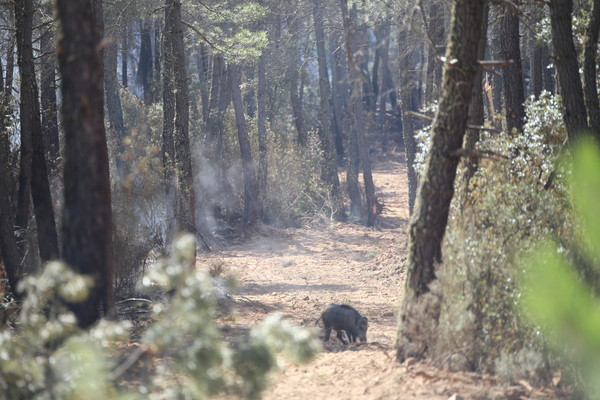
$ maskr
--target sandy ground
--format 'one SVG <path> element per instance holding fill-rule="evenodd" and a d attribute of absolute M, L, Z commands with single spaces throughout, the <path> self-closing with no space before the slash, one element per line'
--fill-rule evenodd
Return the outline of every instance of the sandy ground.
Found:
<path fill-rule="evenodd" d="M 233 295 L 234 314 L 217 321 L 226 330 L 245 329 L 258 323 L 269 313 L 280 311 L 290 320 L 300 325 L 313 327 L 321 312 L 331 303 L 350 304 L 369 319 L 368 344 L 343 345 L 333 335 L 317 358 L 307 365 L 291 366 L 272 377 L 271 384 L 264 395 L 264 399 L 441 399 L 446 400 L 469 399 L 562 399 L 553 388 L 535 389 L 523 381 L 515 385 L 499 384 L 494 378 L 473 373 L 452 373 L 427 363 L 408 359 L 403 365 L 395 361 L 394 341 L 396 333 L 398 311 L 402 300 L 405 274 L 404 261 L 406 257 L 408 213 L 406 174 L 402 154 L 380 155 L 374 160 L 373 173 L 378 197 L 386 205 L 374 228 L 367 228 L 361 225 L 320 220 L 309 221 L 303 227 L 286 229 L 261 227 L 251 237 L 199 256 L 198 268 L 220 266 L 239 281 L 239 291 Z"/>

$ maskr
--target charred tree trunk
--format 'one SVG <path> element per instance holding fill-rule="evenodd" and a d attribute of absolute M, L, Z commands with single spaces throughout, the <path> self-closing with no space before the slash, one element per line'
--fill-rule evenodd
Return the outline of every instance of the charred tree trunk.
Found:
<path fill-rule="evenodd" d="M 59 165 L 59 147 L 58 116 L 55 77 L 55 64 L 56 66 L 54 47 L 55 34 L 54 33 L 54 25 L 50 24 L 40 36 L 40 50 L 41 54 L 40 61 L 40 82 L 42 129 L 44 140 L 44 146 L 49 168 L 51 174 L 55 173 Z M 51 16 L 51 9 L 47 9 L 48 12 Z"/>
<path fill-rule="evenodd" d="M 197 233 L 195 222 L 195 200 L 189 132 L 189 103 L 182 18 L 181 13 L 181 0 L 164 0 L 167 7 L 165 11 L 165 25 L 164 34 L 170 42 L 169 51 L 164 54 L 165 58 L 170 58 L 170 76 L 164 77 L 172 80 L 172 88 L 174 92 L 175 108 L 174 137 L 174 163 L 177 182 L 175 216 L 178 231 L 186 231 L 192 233 Z"/>
<path fill-rule="evenodd" d="M 144 104 L 150 105 L 153 101 L 152 85 L 151 87 L 153 73 L 152 64 L 151 37 L 151 24 L 149 20 L 145 20 L 141 22 L 141 41 L 140 50 L 137 73 L 137 81 L 143 86 L 143 92 Z"/>
<path fill-rule="evenodd" d="M 364 89 L 364 84 L 365 77 L 361 72 L 355 59 L 354 50 L 356 47 L 356 24 L 351 21 L 348 11 L 347 0 L 340 0 L 341 7 L 344 26 L 346 51 L 347 58 L 350 74 L 350 79 L 352 83 L 351 90 L 351 109 L 354 116 L 353 126 L 351 133 L 358 149 L 359 162 L 362 167 L 365 190 L 366 204 L 367 226 L 374 226 L 378 209 L 378 204 L 375 195 L 375 190 L 370 163 L 368 156 L 368 148 L 363 133 L 365 129 L 365 118 L 361 96 L 361 85 Z"/>
<path fill-rule="evenodd" d="M 121 44 L 121 63 L 122 85 L 126 89 L 128 86 L 128 66 L 129 48 L 128 39 L 129 29 L 126 23 L 123 28 L 123 36 Z"/>
<path fill-rule="evenodd" d="M 267 149 L 267 129 L 266 125 L 267 117 L 266 103 L 267 97 L 267 85 L 266 66 L 268 53 L 264 53 L 258 60 L 257 72 L 258 76 L 257 89 L 257 120 L 258 142 L 259 158 L 258 181 L 259 201 L 261 212 L 261 220 L 268 222 L 269 217 L 267 207 L 267 184 L 268 172 Z"/>
<path fill-rule="evenodd" d="M 303 90 L 303 85 L 299 87 L 301 68 L 301 54 L 298 48 L 297 39 L 299 32 L 298 19 L 294 18 L 290 23 L 289 30 L 290 35 L 293 42 L 292 46 L 292 56 L 294 60 L 289 67 L 288 71 L 289 75 L 288 79 L 290 96 L 290 102 L 292 110 L 292 114 L 297 133 L 297 142 L 301 148 L 305 148 L 308 142 L 308 138 L 305 126 L 303 111 L 302 102 L 299 90 Z"/>
<path fill-rule="evenodd" d="M 65 133 L 65 163 L 64 174 L 65 196 L 63 224 L 63 257 L 77 272 L 88 276 L 92 279 L 93 285 L 86 300 L 70 305 L 82 328 L 88 328 L 100 318 L 99 307 L 104 302 L 104 312 L 109 314 L 114 268 L 112 261 L 112 227 L 111 194 L 106 141 L 103 113 L 103 98 L 102 55 L 98 51 L 102 33 L 94 23 L 101 19 L 102 13 L 97 13 L 102 1 L 95 1 L 94 10 L 91 2 L 86 0 L 57 0 L 57 13 L 61 26 L 62 34 L 58 47 L 59 68 L 62 79 L 62 117 Z"/>
<path fill-rule="evenodd" d="M 344 143 L 345 139 L 345 132 L 347 132 L 347 118 L 344 118 L 344 111 L 346 107 L 345 101 L 348 97 L 347 80 L 347 69 L 345 61 L 345 52 L 343 44 L 343 38 L 339 35 L 332 33 L 330 35 L 331 62 L 332 78 L 332 104 L 336 128 L 335 133 L 335 145 L 337 158 L 338 162 L 344 159 L 345 155 Z"/>
<path fill-rule="evenodd" d="M 596 59 L 598 46 L 598 41 L 600 26 L 600 0 L 594 0 L 588 23 L 586 30 L 584 52 L 583 51 L 584 61 L 584 83 L 583 87 L 589 125 L 596 137 L 600 140 L 600 108 L 597 85 L 596 81 L 597 77 L 596 71 L 597 67 Z"/>
<path fill-rule="evenodd" d="M 201 97 L 201 102 L 202 118 L 204 122 L 207 122 L 209 113 L 209 98 L 210 92 L 209 77 L 210 61 L 208 52 L 205 45 L 201 44 L 198 49 L 197 58 L 197 62 L 199 73 L 199 82 Z"/>
<path fill-rule="evenodd" d="M 562 101 L 563 118 L 565 122 L 569 142 L 573 142 L 577 137 L 587 130 L 587 115 L 584 103 L 583 92 L 572 31 L 572 0 L 550 0 L 550 11 L 552 40 L 555 58 L 553 62 L 556 66 Z"/>
<path fill-rule="evenodd" d="M 234 109 L 239 142 L 244 180 L 244 222 L 249 225 L 253 225 L 258 219 L 260 209 L 259 200 L 259 191 L 254 160 L 252 155 L 250 142 L 247 129 L 243 107 L 243 101 L 240 88 L 241 82 L 241 69 L 239 66 L 230 64 L 228 68 Z"/>
<path fill-rule="evenodd" d="M 424 295 L 429 292 L 429 284 L 436 278 L 435 267 L 442 260 L 441 245 L 446 227 L 451 200 L 453 196 L 455 176 L 459 158 L 452 154 L 461 147 L 467 123 L 469 105 L 471 101 L 473 80 L 478 70 L 477 58 L 485 1 L 454 0 L 451 27 L 446 59 L 456 61 L 444 66 L 442 92 L 438 110 L 432 126 L 432 141 L 414 213 L 411 219 L 409 233 L 409 250 L 407 292 L 402 308 L 397 345 L 398 347 L 397 357 L 400 362 L 409 357 L 423 358 L 435 343 L 429 343 L 426 338 L 434 341 L 436 336 L 423 331 L 436 324 L 439 318 L 439 300 L 427 303 Z M 427 311 L 429 315 L 417 314 L 419 308 Z"/>
<path fill-rule="evenodd" d="M 30 169 L 29 180 L 23 184 L 31 184 L 31 190 L 23 190 L 23 193 L 30 192 L 33 199 L 35 217 L 36 219 L 39 251 L 42 262 L 58 258 L 58 241 L 55 222 L 44 149 L 44 142 L 40 117 L 40 111 L 32 47 L 32 36 L 33 0 L 18 0 L 15 2 L 16 30 L 19 69 L 21 74 L 21 93 L 20 108 L 21 138 L 31 149 L 25 161 L 32 163 L 27 166 L 21 162 L 21 166 Z M 21 206 L 29 208 L 29 198 L 23 196 Z"/>
<path fill-rule="evenodd" d="M 414 73 L 416 66 L 414 61 L 415 57 L 414 53 L 415 49 L 412 40 L 412 33 L 408 31 L 408 27 L 400 30 L 398 39 L 399 49 L 399 66 L 401 79 L 400 84 L 400 99 L 402 106 L 402 130 L 407 168 L 408 187 L 409 191 L 408 195 L 409 211 L 412 216 L 416 198 L 418 182 L 418 176 L 415 166 L 415 162 L 417 146 L 415 136 L 416 126 L 413 118 L 406 113 L 409 111 L 417 111 L 418 107 L 418 100 L 416 80 Z"/>
<path fill-rule="evenodd" d="M 504 13 L 501 22 L 501 50 L 503 59 L 509 60 L 509 64 L 504 68 L 503 75 L 505 114 L 507 129 L 509 135 L 523 131 L 523 126 L 525 117 L 523 76 L 520 49 L 519 21 L 515 10 L 510 6 L 505 6 Z"/>
<path fill-rule="evenodd" d="M 334 136 L 332 127 L 333 115 L 331 108 L 331 92 L 329 81 L 325 49 L 325 37 L 322 18 L 323 14 L 323 10 L 320 0 L 315 0 L 313 6 L 313 18 L 315 30 L 319 76 L 320 108 L 319 118 L 320 128 L 320 135 L 323 152 L 322 178 L 330 188 L 330 194 L 332 203 L 334 210 L 334 218 L 339 221 L 345 218 L 343 203 L 341 198 L 339 180 L 337 172 L 337 168 Z"/>
<path fill-rule="evenodd" d="M 116 42 L 110 42 L 104 49 L 104 85 L 106 97 L 106 104 L 108 115 L 108 119 L 115 138 L 117 155 L 116 153 L 115 157 L 118 174 L 123 174 L 125 171 L 125 166 L 121 156 L 124 152 L 124 146 L 123 141 L 126 134 L 121 101 L 118 84 L 117 71 L 117 46 Z M 112 28 L 116 22 L 111 14 L 106 13 L 106 19 L 109 23 Z M 107 30 L 106 35 L 110 41 L 116 34 L 113 27 L 111 30 Z"/>

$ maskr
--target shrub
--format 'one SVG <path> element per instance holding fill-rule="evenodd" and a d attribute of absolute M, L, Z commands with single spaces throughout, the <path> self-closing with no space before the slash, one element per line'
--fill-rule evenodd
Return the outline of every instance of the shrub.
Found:
<path fill-rule="evenodd" d="M 39 275 L 26 278 L 20 288 L 26 293 L 15 329 L 4 328 L 0 333 L 0 399 L 35 399 L 58 398 L 64 399 L 169 398 L 200 398 L 221 393 L 232 393 L 255 399 L 265 387 L 269 372 L 282 365 L 280 353 L 297 361 L 307 361 L 320 349 L 320 342 L 307 330 L 293 326 L 278 315 L 269 316 L 262 324 L 252 329 L 247 339 L 235 348 L 223 343 L 212 321 L 216 300 L 209 275 L 201 271 L 186 272 L 196 244 L 192 235 L 186 235 L 176 240 L 170 258 L 143 279 L 147 286 L 158 285 L 173 294 L 170 303 L 154 303 L 151 320 L 155 321 L 141 334 L 141 345 L 118 359 L 114 354 L 117 341 L 126 340 L 132 325 L 128 322 L 110 322 L 102 319 L 91 331 L 79 331 L 74 316 L 64 307 L 64 300 L 74 301 L 85 296 L 90 281 L 75 274 L 64 264 L 57 262 L 49 263 Z M 154 361 L 155 368 L 147 375 L 124 383 L 123 376 L 142 358 Z"/>

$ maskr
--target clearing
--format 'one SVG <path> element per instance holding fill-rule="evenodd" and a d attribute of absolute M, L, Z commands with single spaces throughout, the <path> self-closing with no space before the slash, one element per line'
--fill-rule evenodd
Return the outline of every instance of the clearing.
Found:
<path fill-rule="evenodd" d="M 239 281 L 239 291 L 233 295 L 234 315 L 217 321 L 224 332 L 245 329 L 258 323 L 270 313 L 279 311 L 296 324 L 313 327 L 321 312 L 331 303 L 349 303 L 369 319 L 368 344 L 343 346 L 333 335 L 317 358 L 307 365 L 291 365 L 284 371 L 274 375 L 264 395 L 264 399 L 455 399 L 559 399 L 558 391 L 549 388 L 535 389 L 523 380 L 517 385 L 502 385 L 493 377 L 467 372 L 453 373 L 426 363 L 408 359 L 403 365 L 395 361 L 394 341 L 397 327 L 397 316 L 404 291 L 404 261 L 406 257 L 408 213 L 406 172 L 403 154 L 395 154 L 377 156 L 373 164 L 373 174 L 378 197 L 386 205 L 375 229 L 355 224 L 326 221 L 307 221 L 303 227 L 283 229 L 263 226 L 252 236 L 227 245 L 211 253 L 201 254 L 197 260 L 199 267 L 220 266 Z"/>

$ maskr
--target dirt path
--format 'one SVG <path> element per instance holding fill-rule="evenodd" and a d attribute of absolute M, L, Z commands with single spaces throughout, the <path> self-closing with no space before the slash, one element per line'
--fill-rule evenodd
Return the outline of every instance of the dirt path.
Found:
<path fill-rule="evenodd" d="M 323 309 L 330 303 L 349 303 L 369 319 L 368 344 L 343 346 L 334 336 L 324 346 L 324 350 L 311 364 L 291 367 L 273 377 L 271 385 L 264 395 L 266 399 L 467 399 L 492 399 L 547 398 L 547 392 L 532 390 L 525 385 L 498 388 L 493 378 L 467 373 L 452 373 L 410 360 L 401 365 L 395 362 L 393 344 L 396 332 L 397 312 L 401 302 L 405 272 L 402 267 L 406 252 L 408 215 L 405 165 L 401 155 L 397 154 L 374 161 L 373 172 L 377 192 L 385 207 L 375 230 L 354 224 L 317 221 L 299 229 L 282 229 L 263 227 L 260 234 L 243 242 L 200 257 L 199 265 L 220 265 L 240 281 L 240 290 L 234 297 L 237 313 L 219 322 L 233 329 L 255 325 L 271 312 L 282 311 L 292 322 L 312 327 Z"/>

